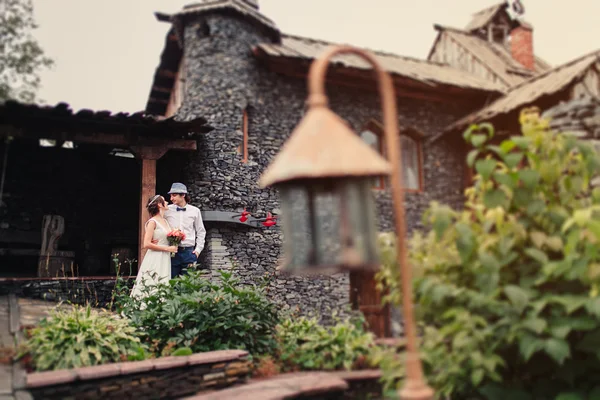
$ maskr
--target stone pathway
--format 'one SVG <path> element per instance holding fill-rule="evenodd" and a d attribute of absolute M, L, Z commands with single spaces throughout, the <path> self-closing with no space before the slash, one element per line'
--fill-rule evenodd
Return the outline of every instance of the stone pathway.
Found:
<path fill-rule="evenodd" d="M 0 400 L 26 400 L 31 398 L 28 392 L 21 390 L 25 384 L 25 372 L 19 363 L 12 363 L 12 359 L 15 354 L 17 344 L 23 340 L 21 328 L 35 325 L 40 320 L 48 315 L 49 311 L 57 306 L 55 303 L 47 302 L 42 300 L 20 299 L 12 295 L 4 295 L 0 297 Z M 60 307 L 69 307 L 67 304 Z"/>

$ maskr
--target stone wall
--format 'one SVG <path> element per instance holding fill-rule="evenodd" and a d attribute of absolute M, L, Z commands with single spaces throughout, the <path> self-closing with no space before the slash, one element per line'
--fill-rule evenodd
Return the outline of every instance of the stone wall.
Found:
<path fill-rule="evenodd" d="M 200 116 L 206 117 L 214 130 L 199 141 L 197 153 L 181 156 L 188 157 L 186 168 L 172 167 L 173 176 L 180 176 L 192 192 L 192 203 L 205 210 L 240 211 L 245 207 L 258 218 L 279 207 L 277 193 L 273 188 L 259 189 L 257 185 L 258 178 L 277 153 L 302 116 L 306 97 L 305 80 L 284 77 L 271 72 L 258 64 L 251 51 L 251 45 L 271 40 L 241 18 L 213 14 L 189 17 L 185 30 L 185 59 L 186 79 L 183 103 L 177 115 L 179 119 L 185 120 Z M 215 226 L 208 229 L 206 250 L 200 261 L 215 268 L 228 268 L 234 258 L 245 281 L 255 282 L 267 273 L 275 275 L 270 294 L 292 307 L 298 306 L 304 312 L 316 311 L 329 314 L 329 307 L 339 308 L 348 303 L 348 276 L 313 279 L 276 276 L 276 269 L 281 249 L 282 236 L 279 224 L 270 228 L 250 229 Z M 421 227 L 421 214 L 433 199 L 459 207 L 462 202 L 464 163 L 460 139 L 446 139 L 434 142 L 427 141 L 450 123 L 472 110 L 456 103 L 436 103 L 412 99 L 399 101 L 399 122 L 402 127 L 411 127 L 426 135 L 423 144 L 424 166 L 424 191 L 405 194 L 409 232 Z M 381 121 L 379 101 L 375 93 L 344 87 L 329 87 L 328 92 L 333 110 L 349 122 L 358 131 L 371 119 Z M 392 203 L 389 190 L 373 190 L 377 200 L 379 230 L 386 231 L 393 230 Z M 245 108 L 249 118 L 248 162 L 244 164 L 237 150 L 242 141 L 242 117 Z"/>
<path fill-rule="evenodd" d="M 19 297 L 47 300 L 48 301 L 68 301 L 77 304 L 89 304 L 94 307 L 108 307 L 111 302 L 116 279 L 108 277 L 87 277 L 85 278 L 60 278 L 38 279 L 18 279 L 4 278 L 0 279 L 0 295 L 14 294 Z M 135 276 L 130 278 L 125 277 L 124 284 L 131 288 L 135 282 Z"/>
<path fill-rule="evenodd" d="M 217 389 L 245 382 L 250 370 L 250 363 L 247 359 L 247 352 L 240 350 L 224 350 L 177 357 L 165 357 L 140 361 L 109 364 L 65 370 L 61 370 L 28 374 L 26 378 L 26 388 L 34 399 L 52 400 L 57 399 L 113 399 L 117 400 L 128 399 L 172 399 L 190 395 L 202 390 Z"/>

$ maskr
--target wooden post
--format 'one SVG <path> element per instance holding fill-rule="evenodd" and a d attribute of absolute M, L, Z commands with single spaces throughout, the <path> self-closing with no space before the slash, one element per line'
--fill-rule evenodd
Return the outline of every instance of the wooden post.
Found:
<path fill-rule="evenodd" d="M 149 215 L 146 206 L 149 198 L 155 194 L 156 188 L 156 167 L 157 159 L 146 159 L 142 158 L 141 163 L 140 195 L 140 209 L 139 232 L 138 269 L 140 266 L 146 251 L 143 247 L 143 239 L 145 231 L 145 222 L 149 219 Z"/>
<path fill-rule="evenodd" d="M 145 224 L 149 217 L 146 207 L 148 201 L 150 197 L 156 194 L 156 162 L 165 154 L 168 148 L 165 144 L 161 146 L 131 146 L 131 150 L 141 161 L 140 188 L 140 209 L 138 255 L 138 269 L 141 264 L 146 251 L 143 247 L 143 240 L 145 228 Z"/>

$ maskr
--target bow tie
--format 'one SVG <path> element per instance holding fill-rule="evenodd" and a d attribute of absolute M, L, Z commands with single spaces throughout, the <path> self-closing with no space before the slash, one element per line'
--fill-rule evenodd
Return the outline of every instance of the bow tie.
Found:
<path fill-rule="evenodd" d="M 182 207 L 181 209 L 181 207 L 177 207 L 176 210 L 177 211 L 186 211 L 186 207 Z"/>

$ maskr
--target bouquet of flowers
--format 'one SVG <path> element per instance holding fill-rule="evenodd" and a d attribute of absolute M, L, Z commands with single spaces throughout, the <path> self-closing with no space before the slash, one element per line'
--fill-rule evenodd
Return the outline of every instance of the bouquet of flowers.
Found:
<path fill-rule="evenodd" d="M 173 230 L 167 234 L 167 238 L 170 245 L 172 246 L 174 245 L 179 246 L 180 243 L 184 240 L 185 240 L 186 236 L 183 231 L 179 229 L 175 229 Z M 171 253 L 171 257 L 175 257 L 175 253 Z"/>

